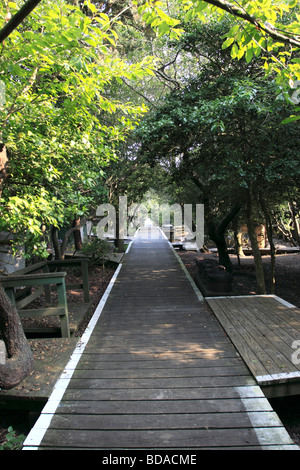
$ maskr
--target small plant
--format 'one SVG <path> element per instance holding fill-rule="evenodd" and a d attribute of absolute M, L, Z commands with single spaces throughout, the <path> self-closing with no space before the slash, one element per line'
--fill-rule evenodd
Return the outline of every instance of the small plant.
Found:
<path fill-rule="evenodd" d="M 18 435 L 16 435 L 16 431 L 14 430 L 12 426 L 11 425 L 8 429 L 8 434 L 6 435 L 6 439 L 0 446 L 0 450 L 20 450 L 22 446 L 24 440 L 26 436 L 22 434 Z"/>
<path fill-rule="evenodd" d="M 90 241 L 84 243 L 81 252 L 86 256 L 90 256 L 92 260 L 93 263 L 102 262 L 103 264 L 105 256 L 112 250 L 112 245 L 110 244 L 106 241 L 101 239 L 95 238 L 94 240 Z"/>

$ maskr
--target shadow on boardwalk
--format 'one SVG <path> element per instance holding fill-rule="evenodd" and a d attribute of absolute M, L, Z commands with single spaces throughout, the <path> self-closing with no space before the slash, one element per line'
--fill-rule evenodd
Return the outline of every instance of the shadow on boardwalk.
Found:
<path fill-rule="evenodd" d="M 99 450 L 178 449 L 297 449 L 240 357 L 210 309 L 191 284 L 176 255 L 166 239 L 154 236 L 153 232 L 140 232 L 131 245 L 106 294 L 97 308 L 93 318 L 64 371 L 41 415 L 24 443 L 24 449 L 95 449 Z"/>

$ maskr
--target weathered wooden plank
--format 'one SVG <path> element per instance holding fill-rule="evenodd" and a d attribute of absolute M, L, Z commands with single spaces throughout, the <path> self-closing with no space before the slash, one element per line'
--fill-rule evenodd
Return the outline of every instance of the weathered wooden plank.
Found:
<path fill-rule="evenodd" d="M 135 327 L 134 329 L 128 330 L 124 328 L 123 331 L 118 331 L 117 328 L 112 328 L 107 331 L 99 328 L 99 333 L 94 335 L 91 339 L 91 342 L 104 344 L 104 342 L 112 343 L 113 342 L 123 342 L 130 341 L 133 343 L 140 343 L 145 344 L 145 342 L 152 344 L 156 340 L 160 343 L 173 343 L 186 341 L 187 343 L 196 342 L 202 343 L 204 342 L 211 343 L 211 337 L 221 339 L 227 338 L 223 330 L 217 329 L 208 329 L 204 327 L 197 328 L 197 324 L 195 329 L 190 329 L 180 331 L 177 328 L 165 330 L 163 328 L 159 330 L 152 329 L 145 331 L 142 325 L 139 327 Z"/>
<path fill-rule="evenodd" d="M 246 367 L 244 361 L 239 357 L 220 357 L 216 360 L 203 358 L 201 359 L 187 358 L 183 361 L 178 361 L 166 359 L 154 360 L 149 359 L 144 361 L 133 360 L 129 361 L 117 361 L 109 360 L 105 361 L 96 354 L 91 354 L 85 355 L 83 354 L 77 365 L 76 369 L 88 369 L 92 370 L 95 369 L 120 370 L 135 369 L 133 370 L 142 369 L 154 369 L 152 368 L 167 370 L 171 368 L 175 369 L 180 368 L 207 368 L 214 369 L 217 367 L 221 368 L 232 367 L 237 367 L 241 366 Z"/>
<path fill-rule="evenodd" d="M 272 329 L 280 329 L 280 332 L 286 332 L 294 339 L 298 339 L 300 330 L 300 320 L 299 309 L 295 309 L 287 307 L 282 304 L 277 300 L 270 297 L 264 298 L 266 297 L 258 298 L 253 299 L 245 299 L 246 303 L 251 309 L 251 310 L 259 315 L 261 321 L 265 322 Z"/>
<path fill-rule="evenodd" d="M 143 342 L 143 338 L 137 337 L 133 338 L 130 342 L 130 350 L 128 350 L 128 346 L 129 340 L 118 340 L 117 335 L 113 342 L 105 338 L 96 342 L 91 343 L 87 353 L 94 347 L 96 352 L 103 352 L 110 351 L 114 347 L 115 352 L 122 351 L 130 351 L 138 353 L 143 353 L 160 351 L 161 352 L 165 351 L 174 352 L 179 351 L 184 352 L 212 350 L 217 351 L 217 349 L 221 349 L 223 344 L 226 346 L 226 340 L 223 335 L 219 338 L 217 334 L 215 339 L 213 335 L 211 337 L 199 338 L 194 338 L 194 342 L 185 341 L 184 338 L 180 339 L 176 338 L 172 341 L 171 337 L 160 341 L 158 338 L 153 338 L 152 342 L 147 336 Z M 216 347 L 212 348 L 212 343 Z M 111 346 L 115 344 L 117 346 Z"/>
<path fill-rule="evenodd" d="M 155 403 L 158 408 L 164 409 L 166 399 L 171 407 L 172 402 L 180 408 L 181 402 L 185 402 L 186 408 L 191 407 L 200 400 L 204 402 L 203 406 L 212 399 L 219 400 L 225 399 L 228 400 L 235 398 L 240 401 L 240 406 L 244 406 L 244 398 L 242 403 L 239 395 L 235 392 L 233 387 L 216 387 L 210 388 L 208 387 L 188 388 L 188 400 L 187 397 L 187 390 L 182 388 L 178 389 L 174 388 L 152 388 L 144 389 L 124 388 L 114 389 L 113 394 L 111 389 L 74 389 L 68 388 L 64 395 L 63 400 L 67 407 L 70 402 L 76 401 L 79 407 L 81 402 L 91 402 L 95 401 L 100 402 L 108 402 L 107 407 L 108 413 L 114 406 L 121 402 L 127 404 L 129 410 L 132 410 L 130 403 L 136 403 L 140 402 L 140 406 L 137 410 L 141 407 L 151 407 L 151 402 Z M 253 398 L 254 403 L 258 398 Z"/>
<path fill-rule="evenodd" d="M 91 415 L 98 414 L 117 415 L 121 414 L 125 415 L 142 414 L 158 414 L 177 413 L 177 416 L 183 413 L 195 414 L 204 413 L 209 414 L 245 412 L 271 412 L 272 410 L 268 401 L 264 398 L 248 398 L 244 400 L 248 402 L 244 405 L 239 398 L 217 398 L 213 399 L 209 398 L 205 399 L 202 397 L 201 399 L 187 400 L 97 400 L 71 400 L 67 401 L 63 400 L 57 410 L 57 414 L 63 414 L 65 413 L 78 415 L 82 414 Z M 189 419 L 193 419 L 192 415 Z"/>
<path fill-rule="evenodd" d="M 46 260 L 44 261 L 38 262 L 26 267 L 19 270 L 17 270 L 18 275 L 22 275 L 30 273 L 33 273 L 42 269 L 44 270 L 47 266 L 47 262 Z"/>
<path fill-rule="evenodd" d="M 217 447 L 225 449 L 233 446 L 236 448 L 246 448 L 250 446 L 255 446 L 260 447 L 260 442 L 253 427 L 242 429 L 238 428 L 234 429 L 189 429 L 185 430 L 181 429 L 151 430 L 118 431 L 80 430 L 55 430 L 49 429 L 40 447 L 47 449 L 48 446 L 63 446 L 64 448 L 107 449 L 133 449 L 137 448 L 148 449 L 160 449 L 173 448 L 177 449 L 194 448 L 199 449 L 207 447 L 213 449 Z M 269 428 L 268 433 L 263 427 L 264 446 L 272 445 L 293 444 L 291 439 L 283 441 L 280 431 L 276 428 Z"/>
<path fill-rule="evenodd" d="M 260 384 L 266 384 L 287 382 L 293 378 L 298 381 L 300 377 L 300 367 L 292 362 L 292 344 L 299 334 L 300 318 L 295 312 L 287 313 L 289 309 L 274 298 L 263 296 L 252 296 L 254 297 L 216 298 L 208 298 L 208 302 L 250 369 Z"/>
<path fill-rule="evenodd" d="M 32 309 L 18 310 L 18 314 L 20 318 L 33 317 L 39 317 L 58 316 L 62 316 L 66 315 L 65 307 L 46 307 L 48 308 Z"/>
<path fill-rule="evenodd" d="M 211 307 L 218 318 L 220 322 L 250 369 L 255 375 L 267 375 L 269 372 L 264 364 L 269 363 L 271 359 L 262 350 L 262 352 L 253 346 L 253 339 L 248 337 L 246 328 L 244 328 L 234 319 L 229 318 L 223 308 L 214 300 L 209 299 L 208 302 Z"/>
<path fill-rule="evenodd" d="M 290 358 L 291 350 L 290 344 L 298 337 L 298 332 L 294 331 L 291 335 L 291 331 L 287 332 L 282 318 L 277 318 L 278 322 L 275 321 L 275 313 L 268 307 L 268 315 L 264 315 L 264 311 L 259 305 L 259 308 L 255 308 L 257 300 L 256 298 L 254 299 L 243 299 L 239 302 L 238 311 L 243 314 L 248 321 L 255 333 L 259 332 L 262 337 L 267 339 L 276 349 L 286 354 L 287 349 L 287 357 Z M 235 307 L 236 302 L 231 300 L 229 304 L 231 309 Z"/>
<path fill-rule="evenodd" d="M 64 393 L 63 400 L 67 402 L 75 400 L 82 401 L 92 401 L 96 400 L 101 401 L 149 401 L 153 400 L 157 402 L 159 407 L 164 400 L 172 401 L 173 400 L 180 401 L 186 399 L 186 390 L 173 388 L 158 389 L 127 389 L 124 382 L 124 389 L 115 389 L 113 395 L 110 389 L 72 389 L 68 388 Z M 265 398 L 261 389 L 257 386 L 253 379 L 253 384 L 249 386 L 233 387 L 213 387 L 189 388 L 189 401 L 199 400 L 222 399 L 240 399 L 244 407 L 244 399 L 252 398 L 254 399 Z"/>
<path fill-rule="evenodd" d="M 66 272 L 60 272 L 58 273 L 49 273 L 27 274 L 24 276 L 16 275 L 12 275 L 1 279 L 1 283 L 4 288 L 9 287 L 13 287 L 25 285 L 28 286 L 43 285 L 55 283 L 59 283 L 63 282 L 66 276 Z"/>
<path fill-rule="evenodd" d="M 34 292 L 23 299 L 21 300 L 16 302 L 16 307 L 17 309 L 21 309 L 27 305 L 32 302 L 39 297 L 40 297 L 40 295 L 44 293 L 44 287 L 41 287 Z M 15 297 L 16 299 L 16 296 Z"/>
<path fill-rule="evenodd" d="M 174 368 L 169 367 L 166 369 L 157 368 L 135 369 L 105 369 L 107 370 L 99 369 L 79 369 L 77 368 L 73 375 L 73 379 L 110 379 L 108 378 L 117 379 L 131 379 L 135 378 L 140 379 L 147 378 L 173 378 L 171 379 L 180 378 L 186 378 L 188 381 L 190 378 L 219 376 L 227 376 L 225 377 L 233 376 L 248 375 L 248 370 L 244 364 L 236 367 L 216 367 L 212 368 L 208 367 L 198 368 L 200 367 L 178 368 L 180 367 Z"/>
<path fill-rule="evenodd" d="M 93 336 L 99 334 L 104 335 L 108 329 L 111 334 L 124 334 L 126 331 L 134 333 L 136 331 L 143 331 L 143 334 L 154 334 L 158 331 L 168 333 L 168 330 L 179 333 L 192 331 L 195 332 L 202 330 L 202 332 L 206 330 L 210 332 L 214 331 L 217 333 L 225 335 L 223 330 L 220 331 L 220 324 L 209 320 L 200 320 L 191 313 L 179 312 L 174 313 L 171 324 L 170 319 L 170 315 L 163 312 L 153 315 L 153 322 L 149 322 L 150 313 L 146 314 L 147 313 L 139 314 L 138 310 L 136 313 L 136 320 L 134 320 L 134 313 L 133 311 L 127 319 L 127 313 L 125 312 L 121 315 L 115 314 L 114 318 L 108 318 L 107 316 L 103 315 L 102 321 L 97 324 Z"/>
<path fill-rule="evenodd" d="M 146 401 L 153 400 L 159 403 L 165 400 L 171 400 L 178 401 L 187 399 L 187 390 L 184 388 L 149 388 L 145 389 L 141 388 L 137 389 L 131 388 L 126 388 L 126 383 L 124 380 L 123 387 L 124 388 L 114 389 L 113 394 L 111 389 L 107 389 L 103 388 L 99 389 L 92 389 L 68 388 L 65 393 L 63 399 L 64 401 L 68 401 L 79 400 L 77 401 L 87 400 L 134 401 Z M 220 399 L 240 398 L 238 391 L 237 393 L 238 386 L 230 387 L 206 387 L 202 387 L 188 388 L 188 400 L 206 400 L 215 398 Z M 251 389 L 255 384 L 254 380 L 250 385 Z M 249 386 L 245 387 L 242 384 L 241 388 L 249 389 Z"/>
<path fill-rule="evenodd" d="M 146 332 L 142 325 L 129 325 L 123 324 L 121 333 L 115 325 L 111 327 L 99 328 L 91 340 L 96 344 L 104 341 L 118 344 L 119 340 L 121 342 L 131 341 L 135 343 L 141 342 L 143 344 L 147 344 L 151 345 L 153 341 L 165 343 L 180 342 L 180 341 L 192 344 L 196 342 L 200 344 L 207 344 L 207 346 L 212 346 L 212 341 L 216 340 L 221 342 L 228 341 L 224 332 L 220 328 L 201 326 L 198 328 L 196 324 L 194 330 L 187 324 L 186 331 L 178 329 L 175 325 L 174 328 L 156 328 L 155 324 L 153 328 L 149 327 Z M 97 337 L 101 338 L 98 341 Z"/>
<path fill-rule="evenodd" d="M 206 387 L 211 386 L 213 387 L 244 386 L 253 384 L 253 379 L 247 375 L 245 376 L 238 376 L 220 377 L 216 376 L 210 377 L 192 377 L 187 380 L 186 378 L 173 378 L 169 380 L 164 378 L 147 379 L 145 378 L 136 379 L 126 378 L 126 387 L 136 389 L 143 388 L 152 388 L 150 389 L 159 388 L 186 388 L 186 397 L 189 398 L 189 388 L 199 387 Z M 124 380 L 120 379 L 107 379 L 72 379 L 69 384 L 69 388 L 76 389 L 76 388 L 83 389 L 116 389 L 124 387 Z"/>
<path fill-rule="evenodd" d="M 247 332 L 248 341 L 252 340 L 253 350 L 260 351 L 261 356 L 263 351 L 271 358 L 274 365 L 277 369 L 277 371 L 289 371 L 291 365 L 290 358 L 284 354 L 284 349 L 285 343 L 260 321 L 259 317 L 253 316 L 252 312 L 244 307 L 244 303 L 238 304 L 232 300 L 228 300 L 226 308 L 230 310 L 230 315 L 235 316 L 244 327 Z M 266 362 L 266 366 L 269 370 L 269 362 Z"/>
<path fill-rule="evenodd" d="M 243 347 L 243 343 L 246 342 L 248 353 L 254 355 L 261 361 L 261 365 L 265 367 L 269 373 L 276 373 L 278 370 L 281 364 L 285 364 L 285 358 L 272 344 L 264 334 L 260 330 L 256 323 L 252 323 L 243 310 L 242 305 L 231 303 L 227 301 L 223 302 L 223 299 L 213 301 L 209 300 L 209 303 L 217 315 L 216 303 L 226 317 L 228 322 L 226 328 L 229 335 L 233 335 L 237 330 L 240 334 L 238 343 L 235 335 L 235 344 L 240 344 L 239 345 L 239 349 Z M 248 365 L 251 366 L 256 375 L 260 375 L 257 370 L 255 373 L 256 366 L 259 367 L 257 360 L 252 362 L 252 364 L 248 358 Z M 220 322 L 224 318 L 220 316 Z"/>
<path fill-rule="evenodd" d="M 101 338 L 98 340 L 91 339 L 86 349 L 86 353 L 97 353 L 114 352 L 123 353 L 148 354 L 168 352 L 169 353 L 183 352 L 190 353 L 202 353 L 211 354 L 232 350 L 232 347 L 225 336 L 217 337 L 213 340 L 201 342 L 201 337 L 199 341 L 195 338 L 194 342 L 180 341 L 168 342 L 168 337 L 164 341 L 164 337 L 158 342 L 151 344 L 151 341 L 144 344 L 138 341 L 136 345 L 134 342 L 120 344 L 119 346 L 117 338 L 115 343 L 102 344 Z"/>
<path fill-rule="evenodd" d="M 193 412 L 192 416 L 184 412 L 163 414 L 165 413 L 147 414 L 140 409 L 140 414 L 97 414 L 72 414 L 60 413 L 55 416 L 51 422 L 50 429 L 103 430 L 143 430 L 176 429 L 218 429 L 251 428 L 254 421 L 258 427 L 264 426 L 265 428 L 272 427 L 280 427 L 281 425 L 275 412 L 221 412 L 223 411 L 206 413 Z"/>
<path fill-rule="evenodd" d="M 116 280 L 91 336 L 80 355 L 80 360 L 67 368 L 65 377 L 56 385 L 54 397 L 45 407 L 43 415 L 28 440 L 27 446 L 36 444 L 41 449 L 177 449 L 249 449 L 293 447 L 293 443 L 231 342 L 207 305 L 189 283 L 168 242 L 161 240 L 154 243 L 137 239 L 132 245 L 129 255 L 125 256 L 120 274 Z M 43 431 L 42 439 L 38 434 L 39 430 Z"/>
<path fill-rule="evenodd" d="M 292 347 L 291 347 L 293 340 L 299 338 L 300 318 L 297 314 L 295 316 L 287 314 L 290 309 L 271 297 L 257 297 L 252 298 L 240 299 L 246 306 L 246 313 L 249 318 L 253 318 L 253 322 L 260 325 L 261 329 L 273 345 L 283 353 L 288 360 L 289 365 L 291 366 L 291 355 L 293 351 Z M 291 370 L 295 370 L 295 364 L 293 364 Z M 297 329 L 294 328 L 297 324 Z"/>
<path fill-rule="evenodd" d="M 166 360 L 173 360 L 179 363 L 183 364 L 193 359 L 202 359 L 217 360 L 221 358 L 227 357 L 231 358 L 237 355 L 236 351 L 230 344 L 227 348 L 225 343 L 223 349 L 206 348 L 204 351 L 162 351 L 164 350 L 153 351 L 147 350 L 143 352 L 141 350 L 137 352 L 125 350 L 116 352 L 112 347 L 110 351 L 107 349 L 104 351 L 95 350 L 90 353 L 83 352 L 82 356 L 85 358 L 95 356 L 95 357 L 100 357 L 100 360 L 107 361 L 121 361 L 125 362 L 134 361 L 144 361 L 160 359 L 161 361 Z"/>
<path fill-rule="evenodd" d="M 261 425 L 264 420 L 267 426 L 269 415 L 273 413 L 271 410 L 256 410 L 257 400 L 253 401 L 253 410 L 246 410 L 242 408 L 240 400 L 201 400 L 167 401 L 158 403 L 154 401 L 113 401 L 92 401 L 72 402 L 62 403 L 59 407 L 56 414 L 58 416 L 62 414 L 67 417 L 75 416 L 75 419 L 79 416 L 83 415 L 87 421 L 90 416 L 98 415 L 108 417 L 111 421 L 111 426 L 116 428 L 124 427 L 128 421 L 132 423 L 135 415 L 141 418 L 140 426 L 143 427 L 143 416 L 149 415 L 155 420 L 154 416 L 161 418 L 171 414 L 177 421 L 181 420 L 181 415 L 185 414 L 188 427 L 194 427 L 196 422 L 194 415 L 199 417 L 203 421 L 207 415 L 212 415 L 213 420 L 217 420 L 219 414 L 225 415 L 234 414 L 235 420 L 230 427 L 240 426 L 240 418 L 245 424 L 245 415 L 249 417 L 248 413 L 254 413 L 261 414 Z M 51 428 L 62 427 L 57 424 L 57 421 L 52 421 Z M 122 414 L 123 426 L 117 420 Z M 163 419 L 162 424 L 167 428 L 167 421 Z M 278 416 L 276 425 L 279 426 Z M 219 421 L 218 427 L 223 427 L 222 426 Z M 250 398 L 249 401 L 249 407 L 251 407 Z M 204 426 L 208 426 L 208 420 Z"/>
<path fill-rule="evenodd" d="M 136 367 L 130 363 L 124 366 L 124 362 L 120 367 L 119 363 L 110 363 L 98 365 L 97 362 L 91 364 L 87 361 L 86 365 L 78 365 L 74 374 L 73 377 L 81 376 L 91 374 L 105 377 L 114 377 L 118 376 L 131 377 L 146 377 L 159 376 L 166 377 L 183 376 L 181 377 L 212 375 L 248 375 L 249 372 L 244 363 L 232 365 L 219 365 L 214 367 L 210 367 L 193 365 L 177 365 L 175 366 L 171 363 L 167 362 L 164 367 L 152 362 L 143 366 L 144 363 L 137 363 Z"/>

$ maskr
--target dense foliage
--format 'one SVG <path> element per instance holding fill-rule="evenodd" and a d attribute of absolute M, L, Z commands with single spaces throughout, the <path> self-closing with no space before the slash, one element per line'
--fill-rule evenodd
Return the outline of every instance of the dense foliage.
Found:
<path fill-rule="evenodd" d="M 299 72 L 295 55 L 298 49 L 286 49 L 285 42 L 275 45 L 272 37 L 269 45 L 270 57 L 263 57 L 262 48 L 256 50 L 257 42 L 262 39 L 257 36 L 250 49 L 248 41 L 242 50 L 243 38 L 238 31 L 240 27 L 231 16 L 227 17 L 217 15 L 201 23 L 195 18 L 185 25 L 179 40 L 170 44 L 170 48 L 190 54 L 198 59 L 198 68 L 194 69 L 192 77 L 184 80 L 166 96 L 158 108 L 153 109 L 143 120 L 136 132 L 137 140 L 140 139 L 140 158 L 153 166 L 160 165 L 171 177 L 170 193 L 181 202 L 203 202 L 205 206 L 207 232 L 218 248 L 221 262 L 230 270 L 230 261 L 226 251 L 224 235 L 229 223 L 234 221 L 235 230 L 242 224 L 247 224 L 252 247 L 255 243 L 255 224 L 266 223 L 271 247 L 273 229 L 276 225 L 275 214 L 283 202 L 299 209 L 299 130 L 296 116 L 288 118 L 297 109 L 291 95 L 288 83 L 293 73 L 297 79 Z M 256 249 L 257 275 L 260 293 L 265 291 L 260 254 Z M 285 49 L 286 65 L 282 60 L 279 68 L 270 65 L 281 56 L 280 47 Z M 238 55 L 237 43 L 242 51 Z M 236 47 L 229 48 L 237 40 Z"/>
<path fill-rule="evenodd" d="M 245 201 L 250 187 L 255 185 L 259 194 L 268 194 L 268 200 L 278 200 L 279 194 L 288 194 L 286 199 L 293 200 L 298 183 L 297 108 L 297 84 L 300 79 L 299 50 L 299 3 L 293 0 L 279 1 L 264 0 L 235 2 L 190 0 L 176 1 L 81 1 L 47 0 L 42 2 L 1 45 L 0 66 L 0 80 L 5 86 L 5 104 L 0 108 L 1 140 L 6 146 L 9 158 L 5 181 L 1 186 L 0 230 L 14 236 L 14 246 L 25 243 L 28 253 L 45 254 L 46 236 L 51 228 L 69 226 L 80 217 L 94 213 L 98 204 L 106 200 L 116 202 L 119 191 L 129 194 L 131 200 L 140 198 L 157 180 L 168 182 L 172 199 L 205 201 L 207 214 L 219 217 L 236 201 Z M 1 18 L 3 23 L 19 9 L 21 3 L 1 0 Z M 131 133 L 146 111 L 146 104 L 152 111 L 141 122 L 137 133 Z"/>
<path fill-rule="evenodd" d="M 124 78 L 137 81 L 151 72 L 151 59 L 144 58 L 137 64 L 125 62 L 117 54 L 117 36 L 110 18 L 90 2 L 86 2 L 88 7 L 83 10 L 62 0 L 44 1 L 33 12 L 2 44 L 0 59 L 0 79 L 5 85 L 5 103 L 0 109 L 1 140 L 6 146 L 9 158 L 7 173 L 2 192 L 0 211 L 0 230 L 14 235 L 14 241 L 26 243 L 28 253 L 43 254 L 45 247 L 42 231 L 52 226 L 59 227 L 65 224 L 70 224 L 74 217 L 93 212 L 105 196 L 104 173 L 107 164 L 117 157 L 117 149 L 128 133 L 136 124 L 138 117 L 146 111 L 145 106 L 119 101 L 110 95 L 110 88 Z M 1 16 L 2 22 L 8 14 L 14 15 L 20 4 L 2 1 Z"/>

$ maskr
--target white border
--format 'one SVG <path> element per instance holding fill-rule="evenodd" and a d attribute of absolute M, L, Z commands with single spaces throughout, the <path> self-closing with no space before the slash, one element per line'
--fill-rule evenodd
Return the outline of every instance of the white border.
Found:
<path fill-rule="evenodd" d="M 242 386 L 240 387 L 235 387 L 247 414 L 262 450 L 300 450 L 298 445 L 293 440 L 287 431 L 277 414 L 273 409 L 259 386 Z"/>
<path fill-rule="evenodd" d="M 168 241 L 169 244 L 171 248 L 181 267 L 185 274 L 193 289 L 197 296 L 199 301 L 204 301 L 205 299 L 202 294 L 200 290 L 198 288 L 196 284 L 189 273 L 182 260 L 178 254 L 170 241 Z"/>
<path fill-rule="evenodd" d="M 260 385 L 275 385 L 280 383 L 287 384 L 292 379 L 300 378 L 300 371 L 292 371 L 294 372 L 280 373 L 270 375 L 256 376 L 255 378 Z"/>
<path fill-rule="evenodd" d="M 260 298 L 264 297 L 273 298 L 284 305 L 289 308 L 297 308 L 296 306 L 288 302 L 276 295 L 272 294 L 256 294 L 254 295 L 250 295 L 230 296 L 218 296 L 214 297 L 210 296 L 211 297 L 205 297 L 205 299 L 213 299 L 232 298 L 245 298 L 260 297 Z"/>
<path fill-rule="evenodd" d="M 123 264 L 121 263 L 116 270 L 99 303 L 89 323 L 82 336 L 79 340 L 65 368 L 56 383 L 51 394 L 38 419 L 24 441 L 22 450 L 37 450 L 45 434 L 65 392 L 72 376 L 84 350 L 88 342 L 96 324 L 100 317 L 109 295 L 120 271 Z M 132 241 L 131 241 L 125 253 L 126 255 L 128 253 L 131 247 Z"/>
<path fill-rule="evenodd" d="M 172 251 L 180 265 L 186 276 L 197 296 L 199 301 L 203 301 L 205 300 L 202 294 L 198 288 L 196 284 L 190 275 L 182 260 L 176 251 L 174 247 L 166 235 L 161 229 L 159 226 L 159 230 L 161 231 L 162 235 L 167 241 Z"/>

